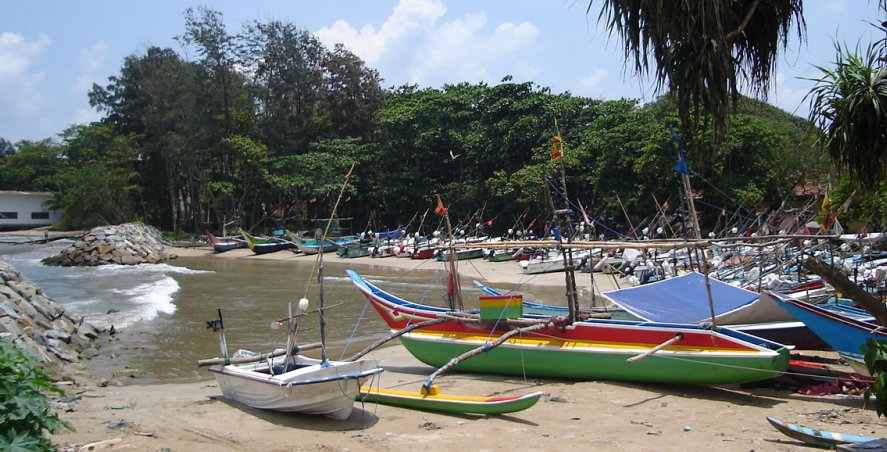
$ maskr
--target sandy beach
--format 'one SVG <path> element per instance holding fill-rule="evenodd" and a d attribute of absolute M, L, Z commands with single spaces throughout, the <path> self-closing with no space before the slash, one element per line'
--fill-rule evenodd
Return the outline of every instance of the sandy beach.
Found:
<path fill-rule="evenodd" d="M 60 413 L 77 431 L 56 434 L 52 440 L 66 450 L 247 450 L 255 448 L 272 451 L 295 450 L 536 450 L 704 450 L 748 451 L 807 450 L 804 446 L 774 430 L 764 418 L 771 416 L 815 428 L 873 436 L 887 436 L 887 424 L 858 396 L 841 394 L 820 396 L 798 394 L 793 388 L 767 386 L 747 387 L 676 386 L 593 381 L 579 382 L 449 373 L 435 380 L 445 393 L 477 395 L 544 393 L 538 404 L 527 410 L 503 416 L 448 415 L 373 404 L 357 404 L 350 418 L 342 422 L 315 416 L 257 411 L 225 399 L 208 371 L 205 381 L 187 384 L 128 385 L 100 387 L 86 378 L 67 389 L 76 402 L 75 410 Z M 398 343 L 368 354 L 385 368 L 375 385 L 415 391 L 434 369 L 417 361 Z M 495 284 L 526 284 L 527 289 L 563 287 L 563 274 L 553 273 L 526 278 L 514 262 L 492 263 L 477 260 L 459 263 L 464 280 L 482 279 Z M 398 258 L 360 258 L 347 260 L 353 267 L 387 266 L 411 270 L 417 262 Z M 220 259 L 314 259 L 285 252 L 257 256 L 244 249 L 211 256 Z M 179 256 L 204 256 L 212 253 L 207 247 L 170 249 Z M 620 282 L 607 275 L 596 275 L 596 290 L 608 290 Z M 590 290 L 590 278 L 580 278 L 580 285 Z"/>

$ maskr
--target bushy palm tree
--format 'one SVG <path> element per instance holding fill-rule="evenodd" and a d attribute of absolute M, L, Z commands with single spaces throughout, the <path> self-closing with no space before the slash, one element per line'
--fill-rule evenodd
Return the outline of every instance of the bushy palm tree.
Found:
<path fill-rule="evenodd" d="M 809 119 L 815 123 L 822 132 L 822 143 L 839 170 L 847 170 L 851 178 L 863 189 L 874 191 L 887 174 L 887 63 L 884 58 L 887 54 L 887 40 L 882 40 L 862 49 L 858 48 L 853 51 L 840 44 L 836 44 L 836 59 L 832 67 L 816 67 L 822 74 L 807 97 L 810 102 Z"/>
<path fill-rule="evenodd" d="M 609 30 L 623 40 L 627 68 L 633 63 L 634 72 L 640 76 L 652 75 L 658 92 L 665 88 L 675 96 L 684 135 L 690 138 L 700 122 L 710 120 L 716 136 L 720 136 L 728 124 L 728 113 L 739 98 L 740 88 L 746 88 L 752 96 L 765 99 L 776 67 L 775 62 L 779 50 L 785 47 L 793 30 L 803 40 L 805 29 L 801 0 L 603 0 L 599 20 L 604 22 Z M 596 2 L 589 0 L 588 11 Z"/>

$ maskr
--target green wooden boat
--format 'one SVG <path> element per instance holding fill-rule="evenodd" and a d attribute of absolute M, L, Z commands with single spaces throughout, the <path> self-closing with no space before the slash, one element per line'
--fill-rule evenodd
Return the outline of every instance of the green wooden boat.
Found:
<path fill-rule="evenodd" d="M 510 413 L 527 409 L 536 404 L 542 394 L 541 391 L 519 396 L 472 396 L 445 394 L 425 394 L 418 392 L 406 391 L 366 386 L 362 386 L 357 400 L 362 401 L 422 410 L 466 414 L 479 414 L 490 415 Z"/>

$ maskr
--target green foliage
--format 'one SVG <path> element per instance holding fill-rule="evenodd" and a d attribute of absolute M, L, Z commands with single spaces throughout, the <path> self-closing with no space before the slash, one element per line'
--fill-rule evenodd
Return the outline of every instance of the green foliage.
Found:
<path fill-rule="evenodd" d="M 299 225 L 316 216 L 326 216 L 350 165 L 357 165 L 339 214 L 354 217 L 354 225 L 375 222 L 374 229 L 393 228 L 434 206 L 434 194 L 442 194 L 455 222 L 470 224 L 495 218 L 494 233 L 542 216 L 548 209 L 543 175 L 559 181 L 562 162 L 570 198 L 580 200 L 594 218 L 607 224 L 643 221 L 668 199 L 676 207 L 680 184 L 674 166 L 678 156 L 666 126 L 680 116 L 677 96 L 667 96 L 643 106 L 633 99 L 605 101 L 552 92 L 531 82 L 515 83 L 509 76 L 496 85 L 461 83 L 431 89 L 408 85 L 382 90 L 378 73 L 341 45 L 329 50 L 310 33 L 284 21 L 249 22 L 239 35 L 227 32 L 220 13 L 204 8 L 186 10 L 184 33 L 176 38 L 194 59 L 167 48 L 152 47 L 124 59 L 119 74 L 89 92 L 90 103 L 106 115 L 99 123 L 72 127 L 62 133 L 62 143 L 23 143 L 18 152 L 0 158 L 0 186 L 18 190 L 40 185 L 54 193 L 54 206 L 62 209 L 62 227 L 73 228 L 140 220 L 172 232 L 241 227 L 248 229 Z M 807 122 L 765 104 L 741 98 L 730 128 L 716 145 L 709 127 L 683 139 L 692 144 L 688 157 L 703 224 L 724 206 L 766 209 L 790 198 L 792 187 L 827 176 L 827 160 L 813 148 Z M 556 121 L 563 140 L 564 158 L 552 163 L 549 155 Z M 880 207 L 872 201 L 868 211 L 882 219 Z"/>
<path fill-rule="evenodd" d="M 622 39 L 627 66 L 640 76 L 652 75 L 657 87 L 674 93 L 683 135 L 694 136 L 700 125 L 710 121 L 716 136 L 726 131 L 732 104 L 739 100 L 741 87 L 752 90 L 755 94 L 766 96 L 774 70 L 778 51 L 787 45 L 791 33 L 803 37 L 804 25 L 801 0 L 783 0 L 763 2 L 741 2 L 726 0 L 664 2 L 660 0 L 602 0 L 599 18 L 610 32 Z M 596 1 L 589 0 L 589 12 Z"/>
<path fill-rule="evenodd" d="M 870 401 L 872 396 L 876 397 L 875 404 L 876 412 L 879 417 L 887 413 L 887 343 L 873 339 L 869 339 L 863 349 L 864 356 L 866 365 L 875 380 L 866 391 L 864 395 L 866 402 Z"/>
<path fill-rule="evenodd" d="M 883 58 L 887 51 L 887 40 L 882 40 L 863 49 L 852 50 L 836 43 L 836 56 L 832 67 L 818 67 L 822 77 L 815 80 L 816 84 L 807 96 L 810 100 L 810 118 L 823 132 L 822 143 L 840 170 L 846 169 L 862 189 L 874 190 L 887 174 L 887 155 L 884 151 L 887 146 L 887 67 Z"/>
<path fill-rule="evenodd" d="M 0 450 L 21 451 L 51 451 L 55 449 L 49 439 L 44 436 L 44 430 L 54 434 L 64 428 L 71 429 L 70 425 L 60 419 L 48 408 L 45 392 L 64 393 L 51 384 L 51 377 L 37 362 L 5 339 L 0 339 Z"/>

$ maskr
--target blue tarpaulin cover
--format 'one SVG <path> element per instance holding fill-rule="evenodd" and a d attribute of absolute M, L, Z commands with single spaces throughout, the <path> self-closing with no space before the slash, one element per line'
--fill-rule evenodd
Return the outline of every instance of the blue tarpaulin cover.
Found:
<path fill-rule="evenodd" d="M 704 275 L 693 272 L 676 277 L 640 286 L 604 292 L 605 297 L 640 319 L 650 321 L 676 323 L 697 323 L 711 320 L 711 309 Z M 730 285 L 709 277 L 716 320 L 728 314 L 747 309 L 759 299 L 758 293 Z M 752 319 L 743 319 L 738 322 L 746 322 Z M 777 309 L 776 314 L 781 314 Z"/>

